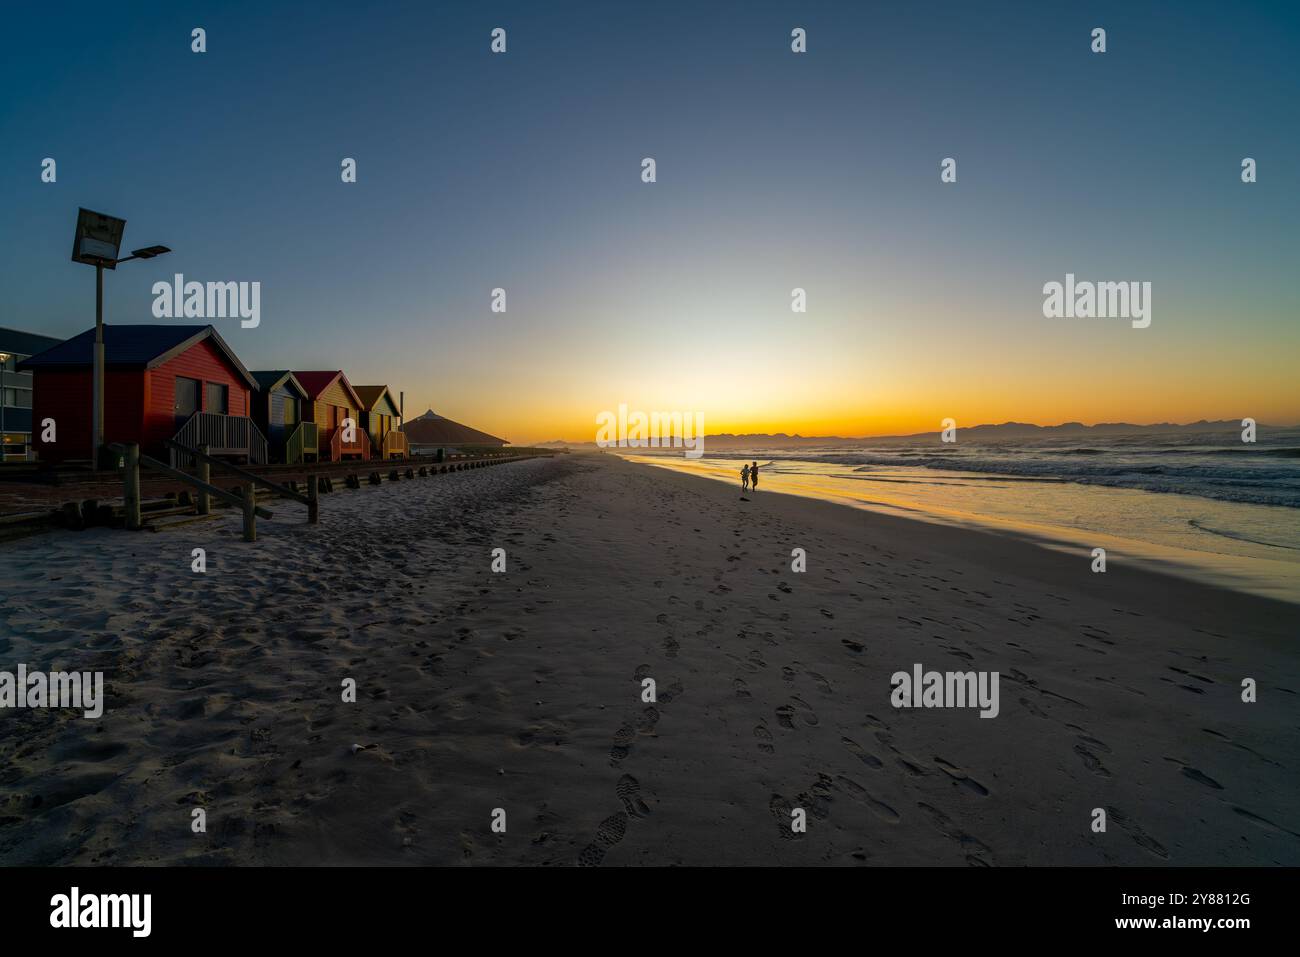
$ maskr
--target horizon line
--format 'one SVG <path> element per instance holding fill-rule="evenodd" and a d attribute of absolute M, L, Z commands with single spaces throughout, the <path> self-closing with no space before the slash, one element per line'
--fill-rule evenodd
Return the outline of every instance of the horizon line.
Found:
<path fill-rule="evenodd" d="M 1199 419 L 1188 423 L 1162 422 L 1143 424 L 1119 421 L 1084 423 L 1078 420 L 1069 420 L 1053 425 L 1049 425 L 1011 420 L 999 423 L 982 423 L 971 426 L 956 426 L 958 431 L 1016 426 L 1046 430 L 1075 426 L 1087 429 L 1111 427 L 1151 430 L 1162 429 L 1184 429 L 1199 425 L 1221 425 L 1226 429 L 1243 427 L 1238 419 Z M 781 437 L 789 439 L 840 441 L 864 441 L 874 439 L 922 437 L 941 434 L 943 428 L 932 431 L 891 433 L 857 436 L 825 435 L 807 435 L 797 432 L 731 432 L 705 433 L 703 439 L 714 438 Z M 596 444 L 595 439 L 574 440 L 567 438 L 541 440 L 535 444 Z M 1281 425 L 1255 422 L 1255 428 L 1282 429 L 1300 429 L 1300 423 Z M 659 437 L 660 442 L 686 439 L 682 436 Z M 691 441 L 698 441 L 700 437 L 691 436 Z"/>

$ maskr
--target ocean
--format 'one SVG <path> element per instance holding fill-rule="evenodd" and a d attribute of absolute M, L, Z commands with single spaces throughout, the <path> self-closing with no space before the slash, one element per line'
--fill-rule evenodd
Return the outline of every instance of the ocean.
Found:
<path fill-rule="evenodd" d="M 1241 443 L 1239 433 L 1146 433 L 1103 437 L 966 441 L 945 445 L 935 440 L 885 439 L 824 448 L 708 450 L 700 460 L 685 459 L 680 451 L 624 455 L 630 459 L 740 484 L 739 471 L 745 461 L 761 462 L 759 493 L 797 494 L 944 523 L 971 526 L 1032 538 L 1049 547 L 1090 550 L 1103 546 L 1111 556 L 1140 558 L 1172 572 L 1228 587 L 1300 603 L 1300 429 L 1263 429 L 1255 444 Z"/>

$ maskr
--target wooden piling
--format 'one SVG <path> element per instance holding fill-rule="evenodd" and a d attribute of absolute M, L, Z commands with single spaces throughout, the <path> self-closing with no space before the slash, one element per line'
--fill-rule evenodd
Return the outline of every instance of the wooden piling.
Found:
<path fill-rule="evenodd" d="M 318 484 L 313 476 L 309 477 L 307 493 L 308 499 L 308 520 L 309 524 L 318 524 L 319 493 Z"/>
<path fill-rule="evenodd" d="M 244 541 L 253 542 L 257 540 L 256 525 L 256 496 L 254 484 L 248 481 L 242 485 Z"/>
<path fill-rule="evenodd" d="M 140 530 L 142 526 L 140 469 L 140 446 L 136 444 L 128 444 L 125 451 L 123 470 L 125 516 L 126 527 L 130 530 Z"/>
<path fill-rule="evenodd" d="M 197 514 L 206 515 L 210 513 L 210 495 L 200 487 L 197 494 Z M 197 459 L 197 476 L 200 481 L 206 484 L 210 484 L 210 464 L 203 459 Z M 209 448 L 205 443 L 196 447 L 199 452 L 206 454 Z"/>

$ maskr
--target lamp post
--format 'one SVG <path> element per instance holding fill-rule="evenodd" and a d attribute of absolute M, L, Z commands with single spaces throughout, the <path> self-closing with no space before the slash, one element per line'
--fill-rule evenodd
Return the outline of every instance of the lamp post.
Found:
<path fill-rule="evenodd" d="M 166 246 L 152 246 L 132 251 L 129 257 L 117 258 L 125 225 L 125 220 L 80 208 L 74 241 L 73 261 L 94 265 L 96 269 L 96 326 L 93 353 L 92 396 L 92 468 L 98 468 L 103 444 L 105 359 L 103 329 L 103 268 L 115 269 L 118 263 L 139 259 L 150 259 L 171 251 Z"/>
<path fill-rule="evenodd" d="M 5 425 L 5 396 L 4 379 L 7 363 L 12 355 L 5 352 L 0 352 L 0 462 L 7 461 L 7 439 Z"/>

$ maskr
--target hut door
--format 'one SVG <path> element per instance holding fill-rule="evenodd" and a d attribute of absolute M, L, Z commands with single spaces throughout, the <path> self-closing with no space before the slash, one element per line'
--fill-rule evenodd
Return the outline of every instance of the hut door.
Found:
<path fill-rule="evenodd" d="M 188 420 L 192 414 L 200 409 L 202 382 L 194 379 L 178 376 L 175 380 L 175 423 L 178 428 Z"/>
<path fill-rule="evenodd" d="M 207 407 L 206 411 L 218 413 L 224 415 L 229 413 L 229 388 L 224 384 L 209 382 L 207 386 Z"/>

